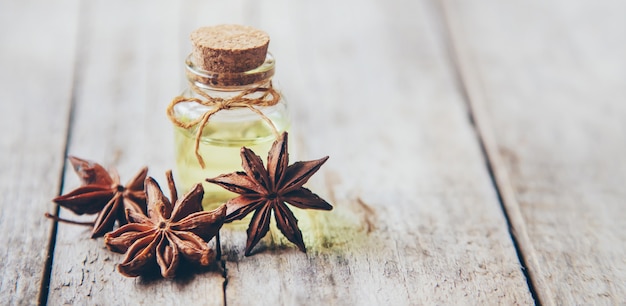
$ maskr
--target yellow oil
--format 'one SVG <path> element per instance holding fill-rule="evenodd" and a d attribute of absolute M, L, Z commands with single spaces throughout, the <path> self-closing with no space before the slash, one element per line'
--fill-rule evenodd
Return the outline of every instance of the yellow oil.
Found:
<path fill-rule="evenodd" d="M 195 135 L 196 131 L 195 127 L 190 129 L 175 128 L 174 134 L 176 153 L 176 180 L 179 192 L 184 193 L 197 183 L 202 182 L 205 190 L 203 204 L 204 210 L 211 210 L 237 195 L 213 184 L 207 183 L 205 179 L 237 171 L 243 171 L 241 165 L 240 149 L 244 146 L 254 151 L 266 163 L 268 151 L 275 139 L 272 127 L 257 115 L 250 120 L 232 120 L 226 121 L 210 120 L 203 131 L 199 148 L 199 152 L 205 161 L 205 169 L 201 168 L 195 155 L 194 150 Z M 289 126 L 289 120 L 286 115 L 279 113 L 267 114 L 279 132 L 287 130 Z"/>
<path fill-rule="evenodd" d="M 201 168 L 194 154 L 195 128 L 185 129 L 175 127 L 174 132 L 176 161 L 177 171 L 175 171 L 177 186 L 181 195 L 197 183 L 202 181 L 205 191 L 203 206 L 204 210 L 211 210 L 237 195 L 216 185 L 207 183 L 204 179 L 242 170 L 240 152 L 242 146 L 250 148 L 266 162 L 268 152 L 275 138 L 271 127 L 255 113 L 240 120 L 210 120 L 202 134 L 199 151 L 206 165 L 205 169 Z M 364 210 L 354 201 L 342 200 L 341 205 L 327 195 L 317 193 L 331 202 L 334 207 L 332 212 L 298 209 L 291 206 L 309 253 L 331 253 L 339 256 L 361 246 L 376 240 L 379 236 L 370 236 L 370 223 L 359 219 Z M 271 220 L 270 231 L 261 241 L 256 249 L 261 252 L 265 248 L 275 251 L 297 248 L 288 241 L 276 226 L 275 220 Z M 272 120 L 279 132 L 289 129 L 289 119 L 284 111 L 265 114 Z M 245 218 L 225 225 L 228 230 L 245 231 L 250 221 L 251 214 Z M 322 188 L 311 188 L 315 191 Z"/>

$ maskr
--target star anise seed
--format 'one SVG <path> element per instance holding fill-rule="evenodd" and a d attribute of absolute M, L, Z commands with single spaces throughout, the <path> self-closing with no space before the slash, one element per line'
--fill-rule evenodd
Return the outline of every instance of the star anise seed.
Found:
<path fill-rule="evenodd" d="M 148 171 L 147 167 L 142 168 L 125 186 L 121 185 L 119 175 L 113 167 L 109 173 L 98 163 L 70 156 L 68 158 L 82 182 L 82 186 L 64 195 L 56 197 L 53 201 L 63 207 L 69 209 L 78 215 L 87 214 L 98 214 L 93 224 L 92 238 L 99 237 L 112 230 L 116 220 L 122 225 L 127 223 L 127 211 L 132 211 L 138 213 L 145 213 L 146 209 L 144 186 L 143 185 Z M 61 221 L 74 222 L 61 219 L 54 218 Z"/>
<path fill-rule="evenodd" d="M 178 200 L 171 171 L 167 171 L 167 177 L 171 193 L 171 202 L 165 197 L 156 181 L 152 177 L 147 178 L 145 183 L 148 206 L 148 216 L 133 211 L 129 211 L 129 223 L 112 232 L 105 235 L 105 243 L 110 250 L 126 254 L 122 263 L 118 265 L 118 271 L 122 274 L 129 277 L 135 277 L 143 274 L 158 266 L 163 277 L 168 278 L 173 278 L 181 260 L 185 260 L 191 263 L 207 266 L 215 259 L 216 253 L 206 245 L 218 232 L 224 222 L 227 207 L 223 205 L 212 211 L 202 211 L 201 203 L 204 192 L 201 184 L 197 184 L 182 198 Z"/>
<path fill-rule="evenodd" d="M 226 202 L 227 210 L 226 222 L 241 219 L 253 211 L 255 211 L 247 231 L 248 237 L 244 255 L 249 256 L 253 248 L 268 232 L 272 210 L 278 227 L 288 240 L 295 244 L 301 251 L 306 252 L 302 234 L 297 224 L 298 221 L 285 203 L 304 209 L 332 210 L 332 206 L 324 200 L 306 188 L 302 187 L 309 179 L 326 162 L 328 156 L 317 160 L 299 162 L 289 165 L 287 135 L 286 131 L 273 144 L 268 156 L 267 171 L 260 157 L 248 148 L 241 148 L 242 166 L 244 171 L 221 175 L 215 178 L 206 179 L 207 181 L 218 185 L 230 191 L 241 195 Z"/>

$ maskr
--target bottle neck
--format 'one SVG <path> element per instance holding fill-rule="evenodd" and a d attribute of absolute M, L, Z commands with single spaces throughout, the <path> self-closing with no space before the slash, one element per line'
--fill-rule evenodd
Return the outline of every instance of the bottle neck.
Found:
<path fill-rule="evenodd" d="M 213 72 L 204 70 L 194 63 L 191 55 L 187 57 L 185 62 L 186 66 L 186 75 L 189 83 L 203 90 L 211 91 L 224 92 L 242 91 L 253 88 L 266 86 L 270 83 L 275 71 L 275 60 L 271 54 L 267 53 L 265 61 L 261 66 L 245 72 Z"/>

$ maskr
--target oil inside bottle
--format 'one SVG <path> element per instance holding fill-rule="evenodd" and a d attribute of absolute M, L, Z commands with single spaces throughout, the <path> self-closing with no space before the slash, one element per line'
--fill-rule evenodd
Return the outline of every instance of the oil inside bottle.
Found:
<path fill-rule="evenodd" d="M 217 185 L 208 183 L 204 179 L 238 171 L 242 171 L 240 152 L 241 147 L 246 147 L 257 153 L 266 164 L 268 151 L 275 139 L 275 135 L 271 126 L 256 114 L 246 109 L 235 109 L 215 114 L 204 128 L 200 139 L 199 152 L 205 163 L 205 168 L 201 169 L 194 152 L 194 145 L 197 127 L 186 129 L 176 127 L 174 132 L 177 170 L 175 174 L 178 187 L 181 194 L 186 192 L 197 183 L 202 183 L 205 191 L 203 202 L 203 210 L 212 210 L 228 200 L 239 195 L 228 191 Z M 286 113 L 284 104 L 280 104 L 274 111 L 262 110 L 273 123 L 279 132 L 287 130 L 289 126 L 289 120 Z"/>

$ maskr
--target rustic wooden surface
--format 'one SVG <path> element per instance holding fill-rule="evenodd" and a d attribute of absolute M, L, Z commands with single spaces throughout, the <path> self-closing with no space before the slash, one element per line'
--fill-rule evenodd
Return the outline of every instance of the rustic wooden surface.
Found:
<path fill-rule="evenodd" d="M 338 304 L 342 305 L 491 304 L 626 304 L 626 213 L 622 208 L 626 199 L 626 56 L 626 5 L 618 1 L 569 2 L 565 1 L 403 1 L 180 1 L 0 1 L 0 232 L 0 304 L 159 305 Z M 245 223 L 227 227 L 222 236 L 225 270 L 185 275 L 173 281 L 150 278 L 125 279 L 114 269 L 124 256 L 106 251 L 101 239 L 90 239 L 87 227 L 53 223 L 42 216 L 57 209 L 49 200 L 78 186 L 78 180 L 63 160 L 68 153 L 117 167 L 124 182 L 145 164 L 159 182 L 165 170 L 174 167 L 171 126 L 163 110 L 184 85 L 182 62 L 189 50 L 188 33 L 198 26 L 222 23 L 245 23 L 266 30 L 272 37 L 270 48 L 278 60 L 277 82 L 286 94 L 294 121 L 291 144 L 298 160 L 332 156 L 309 186 L 336 206 L 331 213 L 298 213 L 309 253 L 300 253 L 276 233 L 261 241 L 258 254 L 244 258 Z M 66 212 L 61 210 L 61 217 L 89 220 Z"/>
<path fill-rule="evenodd" d="M 42 290 L 41 286 L 46 283 L 48 248 L 53 224 L 42 217 L 45 212 L 55 209 L 49 203 L 51 197 L 57 195 L 62 183 L 61 174 L 66 143 L 73 77 L 73 67 L 76 47 L 74 38 L 77 28 L 77 1 L 67 0 L 54 4 L 42 1 L 33 9 L 34 3 L 15 1 L 0 3 L 0 186 L 0 237 L 0 305 L 24 305 L 37 303 L 40 294 L 47 294 L 47 290 Z"/>
<path fill-rule="evenodd" d="M 626 34 L 625 3 L 621 1 L 556 1 L 529 3 L 522 1 L 478 1 L 471 4 L 461 1 L 445 1 L 460 70 L 490 159 L 496 170 L 497 180 L 514 228 L 518 232 L 522 250 L 529 263 L 529 272 L 541 301 L 563 305 L 590 304 L 618 305 L 626 303 L 626 192 L 626 85 Z"/>

